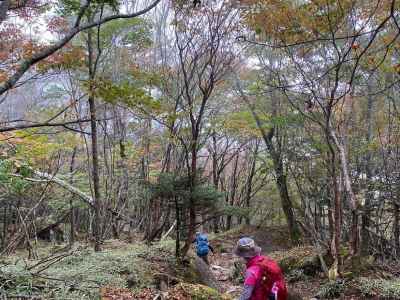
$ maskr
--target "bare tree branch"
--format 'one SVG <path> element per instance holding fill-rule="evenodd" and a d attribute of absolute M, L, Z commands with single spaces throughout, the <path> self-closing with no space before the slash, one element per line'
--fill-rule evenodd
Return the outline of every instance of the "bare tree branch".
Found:
<path fill-rule="evenodd" d="M 54 123 L 46 122 L 42 123 L 28 124 L 18 125 L 0 128 L 0 132 L 6 132 L 24 129 L 36 128 L 45 127 L 63 127 L 69 129 L 68 125 L 76 124 L 81 123 L 90 122 L 90 119 L 81 119 L 83 120 L 78 120 L 63 122 Z"/>
<path fill-rule="evenodd" d="M 16 69 L 16 71 L 9 79 L 4 82 L 0 84 L 0 95 L 13 88 L 21 77 L 34 65 L 40 61 L 48 57 L 54 53 L 62 48 L 70 41 L 79 33 L 83 31 L 117 19 L 127 19 L 137 17 L 146 13 L 155 7 L 161 0 L 155 0 L 153 3 L 144 9 L 134 13 L 128 14 L 120 14 L 112 15 L 90 23 L 78 26 L 73 27 L 63 38 L 51 46 L 42 50 L 35 54 L 30 58 L 23 60 Z M 81 11 L 86 9 L 84 5 L 81 10 Z"/>

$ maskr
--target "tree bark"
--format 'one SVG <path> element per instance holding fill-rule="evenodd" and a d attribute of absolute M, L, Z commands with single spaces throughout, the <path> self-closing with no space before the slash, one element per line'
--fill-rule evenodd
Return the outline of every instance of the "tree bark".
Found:
<path fill-rule="evenodd" d="M 177 197 L 176 196 L 174 200 L 175 204 L 175 208 L 176 226 L 176 230 L 175 249 L 175 256 L 177 259 L 180 258 L 180 237 L 181 223 L 180 212 L 179 201 Z"/>
<path fill-rule="evenodd" d="M 396 203 L 394 203 L 394 221 L 393 225 L 394 229 L 394 242 L 396 250 L 396 256 L 399 257 L 400 253 L 400 205 L 399 205 Z"/>
<path fill-rule="evenodd" d="M 349 176 L 347 157 L 344 146 L 339 140 L 334 129 L 329 124 L 329 133 L 334 143 L 337 148 L 339 153 L 339 157 L 341 168 L 343 174 L 344 188 L 345 188 L 349 198 L 349 202 L 351 211 L 351 231 L 350 235 L 351 243 L 350 241 L 351 247 L 351 254 L 356 255 L 359 250 L 359 234 L 358 229 L 359 231 L 358 216 L 358 208 L 359 206 L 354 194 L 352 187 L 350 175 Z"/>
<path fill-rule="evenodd" d="M 97 132 L 96 109 L 96 105 L 94 97 L 90 95 L 89 99 L 89 103 L 91 119 L 91 133 L 92 155 L 92 172 L 93 184 L 94 198 L 93 196 L 94 204 L 94 214 L 93 232 L 95 240 L 94 251 L 101 251 L 101 246 L 100 217 L 101 194 L 100 193 L 99 167 L 98 149 Z"/>
<path fill-rule="evenodd" d="M 182 251 L 182 255 L 186 255 L 190 247 L 191 242 L 194 238 L 196 227 L 196 205 L 194 197 L 194 191 L 196 186 L 197 176 L 197 138 L 195 133 L 195 138 L 192 143 L 192 147 L 191 156 L 192 154 L 191 163 L 191 168 L 189 176 L 190 180 L 190 188 L 189 211 L 189 221 L 188 234 L 186 242 L 184 247 Z"/>
<path fill-rule="evenodd" d="M 374 192 L 373 187 L 372 176 L 373 178 L 371 162 L 372 164 L 372 155 L 371 151 L 369 147 L 373 139 L 373 120 L 372 116 L 373 112 L 373 108 L 374 96 L 372 95 L 373 91 L 371 84 L 372 83 L 368 83 L 368 98 L 366 120 L 367 130 L 366 137 L 367 153 L 365 157 L 365 161 L 366 183 L 367 186 L 365 194 L 365 200 L 362 218 L 361 235 L 361 241 L 360 252 L 363 257 L 369 255 L 370 236 L 369 232 L 371 213 L 371 208 L 373 192 Z"/>
<path fill-rule="evenodd" d="M 216 191 L 218 190 L 220 173 L 218 169 L 217 147 L 217 145 L 216 135 L 215 131 L 214 131 L 211 137 L 212 138 L 213 148 L 212 158 L 212 162 L 213 168 L 212 166 L 213 185 Z M 220 217 L 218 216 L 214 216 L 213 223 L 213 229 L 214 233 L 218 233 L 219 231 L 219 225 Z"/>
<path fill-rule="evenodd" d="M 234 163 L 234 168 L 233 173 L 231 179 L 232 180 L 231 184 L 231 188 L 229 200 L 229 204 L 230 206 L 234 206 L 236 198 L 237 182 L 237 175 L 239 156 L 240 156 L 238 152 Z M 232 215 L 228 214 L 227 219 L 226 229 L 229 230 L 231 229 L 232 221 Z"/>
<path fill-rule="evenodd" d="M 91 131 L 92 168 L 93 190 L 94 210 L 94 214 L 93 233 L 95 241 L 94 248 L 95 251 L 101 251 L 101 233 L 100 214 L 101 198 L 100 189 L 99 166 L 98 144 L 98 140 L 96 112 L 96 102 L 94 96 L 94 91 L 93 84 L 94 83 L 90 82 L 88 102 L 89 102 L 90 117 Z M 88 59 L 89 75 L 89 80 L 92 81 L 95 79 L 95 64 L 94 55 L 92 47 L 92 35 L 91 31 L 88 31 L 88 49 L 89 55 Z"/>
<path fill-rule="evenodd" d="M 75 221 L 73 201 L 74 196 L 71 196 L 70 199 L 70 236 L 69 241 L 70 247 L 72 247 L 75 241 Z M 70 168 L 70 183 L 72 187 L 73 185 L 73 174 L 75 167 L 75 160 L 77 152 L 77 147 L 74 147 L 73 152 L 71 157 Z"/>
<path fill-rule="evenodd" d="M 3 228 L 2 245 L 1 249 L 3 250 L 6 244 L 7 239 L 8 227 L 8 213 L 7 215 L 9 204 L 7 203 L 5 203 L 3 210 Z"/>
<path fill-rule="evenodd" d="M 245 200 L 246 208 L 250 209 L 251 206 L 250 203 L 252 195 L 252 190 L 253 180 L 255 175 L 257 156 L 258 154 L 259 142 L 257 139 L 255 142 L 255 148 L 253 157 L 251 165 L 250 173 L 247 181 L 246 196 Z M 246 218 L 246 225 L 250 225 L 251 221 L 249 214 Z"/>

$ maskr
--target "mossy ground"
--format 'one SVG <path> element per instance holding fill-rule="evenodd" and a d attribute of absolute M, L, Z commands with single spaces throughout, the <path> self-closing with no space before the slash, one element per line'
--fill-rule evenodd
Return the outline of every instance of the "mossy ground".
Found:
<path fill-rule="evenodd" d="M 320 295 L 319 299 L 400 299 L 400 279 L 384 268 L 369 260 L 342 281 L 330 282 L 323 276 L 318 258 L 318 252 L 312 246 L 301 246 L 291 247 L 287 239 L 282 237 L 284 230 L 259 229 L 252 227 L 241 227 L 223 234 L 211 236 L 211 243 L 217 250 L 215 255 L 210 255 L 211 268 L 226 293 L 222 295 L 215 290 L 199 284 L 199 279 L 190 260 L 184 265 L 178 266 L 174 259 L 174 240 L 169 240 L 149 246 L 138 240 L 133 244 L 117 240 L 104 241 L 103 251 L 95 253 L 89 244 L 77 243 L 74 248 L 69 250 L 63 245 L 53 245 L 42 243 L 37 249 L 39 260 L 28 260 L 26 252 L 20 252 L 13 256 L 0 259 L 0 292 L 9 296 L 16 295 L 37 295 L 45 299 L 72 299 L 76 300 L 97 299 L 107 300 L 122 299 L 129 300 L 134 299 L 151 300 L 156 298 L 163 299 L 196 300 L 224 300 L 235 299 L 240 292 L 242 283 L 241 279 L 243 262 L 232 254 L 232 250 L 238 238 L 245 235 L 254 237 L 263 248 L 266 254 L 277 260 L 285 271 L 290 290 L 299 292 L 305 300 Z M 164 289 L 160 288 L 156 279 L 161 275 L 165 278 L 174 278 Z M 61 258 L 37 265 L 42 259 L 51 256 Z M 392 266 L 391 270 L 399 270 L 398 266 Z M 268 236 L 268 232 L 275 232 Z"/>
<path fill-rule="evenodd" d="M 221 294 L 217 291 L 209 287 L 203 285 L 197 284 L 180 283 L 173 288 L 170 293 L 174 295 L 179 295 L 183 298 L 178 299 L 197 300 L 232 300 L 233 298 L 226 294 Z"/>
<path fill-rule="evenodd" d="M 153 261 L 165 257 L 165 266 L 169 263 L 167 259 L 173 257 L 170 245 L 164 243 L 149 247 L 141 243 L 130 244 L 119 241 L 112 240 L 105 242 L 103 251 L 95 253 L 89 245 L 77 244 L 70 250 L 53 254 L 53 258 L 60 255 L 60 259 L 53 260 L 33 267 L 50 254 L 52 246 L 38 249 L 39 259 L 33 260 L 21 259 L 21 254 L 3 259 L 0 268 L 0 275 L 2 286 L 6 288 L 7 296 L 18 295 L 39 295 L 49 299 L 98 299 L 100 287 L 111 286 L 118 288 L 127 288 L 138 289 L 153 285 L 153 273 L 158 272 L 158 265 Z"/>

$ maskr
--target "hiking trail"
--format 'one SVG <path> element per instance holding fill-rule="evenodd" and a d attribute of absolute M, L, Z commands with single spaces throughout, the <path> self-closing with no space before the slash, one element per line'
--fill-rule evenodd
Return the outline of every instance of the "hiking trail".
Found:
<path fill-rule="evenodd" d="M 239 281 L 240 273 L 244 274 L 245 266 L 242 259 L 238 258 L 232 253 L 237 240 L 244 236 L 248 236 L 253 238 L 258 246 L 262 248 L 262 255 L 269 255 L 272 253 L 286 252 L 293 247 L 290 243 L 287 232 L 284 228 L 276 228 L 260 229 L 256 227 L 251 227 L 247 226 L 240 229 L 225 233 L 210 240 L 212 246 L 216 249 L 215 254 L 210 254 L 209 258 L 211 271 L 222 287 L 224 292 L 235 298 L 239 298 L 243 284 Z M 317 292 L 319 285 L 318 280 L 310 280 L 306 285 L 303 281 L 292 284 L 288 282 L 288 288 L 297 292 L 305 299 L 312 299 Z"/>

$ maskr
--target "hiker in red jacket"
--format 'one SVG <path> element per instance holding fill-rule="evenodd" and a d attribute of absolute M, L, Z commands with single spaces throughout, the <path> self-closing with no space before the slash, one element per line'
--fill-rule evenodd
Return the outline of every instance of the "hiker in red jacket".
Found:
<path fill-rule="evenodd" d="M 253 239 L 247 237 L 239 239 L 233 252 L 238 256 L 244 258 L 246 262 L 246 272 L 243 291 L 239 300 L 287 300 L 287 290 L 283 274 L 277 263 L 269 257 L 261 255 L 261 248 L 256 245 Z"/>

